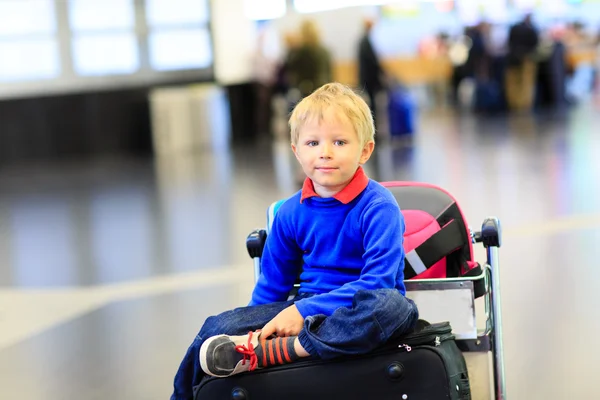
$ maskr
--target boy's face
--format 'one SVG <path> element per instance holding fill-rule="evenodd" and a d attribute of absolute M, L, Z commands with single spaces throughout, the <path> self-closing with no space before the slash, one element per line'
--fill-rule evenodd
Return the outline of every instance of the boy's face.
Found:
<path fill-rule="evenodd" d="M 343 189 L 352 179 L 359 165 L 364 164 L 370 157 L 374 148 L 373 140 L 363 146 L 352 126 L 345 116 L 337 114 L 334 109 L 327 109 L 321 122 L 316 119 L 307 122 L 300 131 L 297 145 L 292 144 L 292 149 L 307 176 L 313 181 L 315 192 L 322 197 L 331 197 Z"/>

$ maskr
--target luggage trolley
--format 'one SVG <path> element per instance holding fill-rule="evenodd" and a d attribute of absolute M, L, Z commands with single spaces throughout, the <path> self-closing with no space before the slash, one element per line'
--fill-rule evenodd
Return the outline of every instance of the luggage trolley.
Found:
<path fill-rule="evenodd" d="M 499 220 L 494 217 L 488 217 L 482 223 L 481 230 L 475 231 L 465 227 L 469 242 L 469 248 L 472 254 L 472 244 L 481 243 L 486 248 L 487 258 L 483 265 L 477 264 L 466 273 L 458 276 L 435 279 L 406 279 L 405 283 L 407 291 L 406 296 L 412 299 L 417 304 L 421 318 L 433 323 L 447 321 L 451 323 L 456 342 L 465 357 L 468 368 L 472 400 L 505 400 L 507 397 L 505 385 L 502 337 L 502 322 L 499 280 L 499 248 L 501 244 L 501 232 Z M 381 182 L 393 193 L 402 209 L 440 209 L 442 214 L 454 207 L 462 216 L 454 198 L 447 192 L 437 186 L 410 182 Z M 274 217 L 283 200 L 272 203 L 267 212 L 267 228 L 253 231 L 248 237 L 246 243 L 248 251 L 254 262 L 254 276 L 256 281 L 260 275 L 260 259 L 267 236 Z M 476 299 L 483 299 L 483 311 L 476 311 Z M 407 231 L 410 226 L 407 218 Z"/>

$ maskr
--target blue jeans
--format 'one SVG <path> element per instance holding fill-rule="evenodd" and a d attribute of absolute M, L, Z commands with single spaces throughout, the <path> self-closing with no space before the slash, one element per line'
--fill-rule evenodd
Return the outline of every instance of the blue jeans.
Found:
<path fill-rule="evenodd" d="M 369 291 L 358 291 L 354 296 L 352 308 L 340 307 L 331 316 L 319 315 L 310 316 L 305 319 L 303 328 L 298 336 L 301 345 L 311 356 L 323 359 L 331 359 L 339 356 L 364 354 L 371 351 L 390 340 L 411 331 L 417 322 L 418 312 L 414 303 L 403 296 L 396 289 L 380 289 Z M 208 318 L 186 353 L 174 380 L 174 391 L 170 400 L 188 400 L 193 398 L 193 388 L 198 385 L 205 376 L 201 368 L 199 358 L 199 350 L 205 339 L 218 334 L 241 335 L 261 328 L 283 310 L 308 295 L 300 295 L 292 300 L 250 307 L 242 307 Z"/>

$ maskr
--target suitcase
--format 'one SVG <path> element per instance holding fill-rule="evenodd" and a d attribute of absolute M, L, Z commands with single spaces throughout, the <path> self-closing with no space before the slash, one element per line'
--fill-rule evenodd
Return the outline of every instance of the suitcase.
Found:
<path fill-rule="evenodd" d="M 496 112 L 501 111 L 504 107 L 504 101 L 501 85 L 497 82 L 489 80 L 490 81 L 476 81 L 475 87 L 474 110 L 480 112 Z"/>
<path fill-rule="evenodd" d="M 396 87 L 389 93 L 388 112 L 390 133 L 392 137 L 397 136 L 408 135 L 414 133 L 415 127 L 414 128 L 415 110 L 416 108 L 414 102 L 411 98 L 406 90 L 400 87 Z"/>
<path fill-rule="evenodd" d="M 384 400 L 417 399 L 436 400 L 440 399 L 463 400 L 471 399 L 470 388 L 465 360 L 454 340 L 449 322 L 430 324 L 420 320 L 414 332 L 369 354 L 326 361 L 320 360 L 301 361 L 290 364 L 222 378 L 207 377 L 195 389 L 195 400 L 305 400 L 360 399 Z"/>

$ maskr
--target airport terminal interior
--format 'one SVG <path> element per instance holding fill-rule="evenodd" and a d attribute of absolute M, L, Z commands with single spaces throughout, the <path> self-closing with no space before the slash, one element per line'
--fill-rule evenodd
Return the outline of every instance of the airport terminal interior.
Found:
<path fill-rule="evenodd" d="M 600 398 L 595 380 L 600 351 L 595 333 L 600 327 L 600 309 L 597 296 L 600 279 L 594 260 L 600 235 L 600 86 L 595 74 L 600 64 L 600 2 L 555 0 L 545 8 L 532 1 L 452 1 L 424 2 L 314 1 L 107 0 L 102 2 L 79 0 L 0 0 L 0 399 L 167 399 L 173 391 L 173 378 L 186 350 L 207 317 L 248 303 L 254 284 L 253 265 L 244 243 L 251 230 L 265 226 L 266 210 L 273 201 L 291 196 L 302 187 L 303 174 L 291 150 L 286 115 L 306 89 L 304 83 L 282 78 L 286 57 L 310 26 L 330 56 L 329 78 L 360 89 L 358 44 L 366 31 L 388 80 L 375 97 L 376 149 L 364 169 L 372 180 L 428 182 L 446 189 L 456 197 L 471 228 L 478 229 L 486 216 L 497 216 L 501 220 L 500 278 L 507 399 L 516 400 L 590 400 Z M 515 93 L 506 59 L 510 28 L 531 14 L 538 39 L 534 72 L 515 85 L 532 87 Z M 411 119 L 403 131 L 395 131 L 394 91 L 401 91 Z M 475 245 L 476 261 L 485 262 L 485 249 Z"/>

